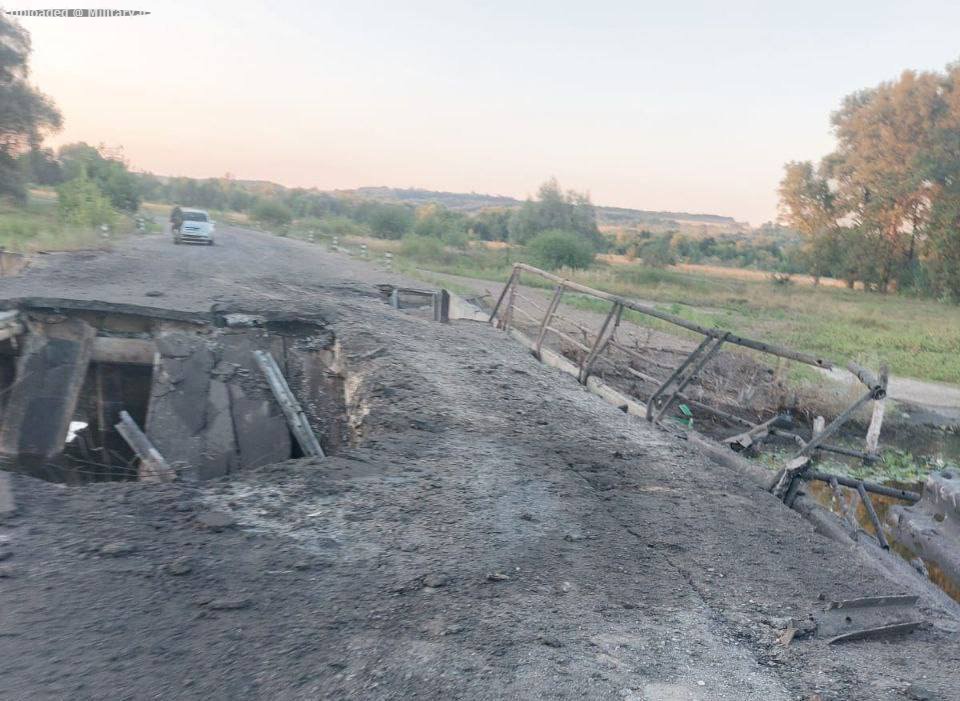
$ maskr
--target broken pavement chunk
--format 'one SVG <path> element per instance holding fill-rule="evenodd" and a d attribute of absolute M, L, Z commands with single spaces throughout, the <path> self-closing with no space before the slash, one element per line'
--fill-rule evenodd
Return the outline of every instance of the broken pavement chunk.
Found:
<path fill-rule="evenodd" d="M 829 644 L 894 636 L 913 630 L 922 623 L 916 610 L 917 596 L 880 596 L 830 602 L 827 610 L 816 615 L 817 637 L 828 638 Z"/>

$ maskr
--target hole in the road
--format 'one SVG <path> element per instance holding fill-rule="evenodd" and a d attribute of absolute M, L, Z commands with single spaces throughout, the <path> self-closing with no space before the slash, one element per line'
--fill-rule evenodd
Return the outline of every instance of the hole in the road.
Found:
<path fill-rule="evenodd" d="M 323 319 L 303 319 L 274 314 L 226 313 L 191 315 L 118 305 L 61 301 L 42 302 L 19 308 L 17 332 L 0 341 L 0 465 L 50 481 L 71 483 L 143 479 L 146 475 L 140 453 L 116 427 L 125 413 L 170 466 L 183 478 L 208 479 L 305 455 L 278 401 L 276 379 L 269 381 L 255 355 L 261 352 L 271 356 L 289 392 L 327 455 L 349 440 L 339 345 Z"/>

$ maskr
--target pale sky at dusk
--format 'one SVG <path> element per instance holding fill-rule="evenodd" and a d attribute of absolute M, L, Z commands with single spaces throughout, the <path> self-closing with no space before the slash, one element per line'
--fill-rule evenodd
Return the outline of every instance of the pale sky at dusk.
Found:
<path fill-rule="evenodd" d="M 32 80 L 60 106 L 67 124 L 54 143 L 81 140 L 123 147 L 133 167 L 162 174 L 204 177 L 224 175 L 326 189 L 381 185 L 525 196 L 553 174 L 564 187 L 590 191 L 597 204 L 726 214 L 756 224 L 775 217 L 776 187 L 785 160 L 818 158 L 832 148 L 828 116 L 846 93 L 896 77 L 903 68 L 938 69 L 960 57 L 960 2 L 938 2 L 668 2 L 477 0 L 473 2 L 250 0 L 199 3 L 176 0 L 85 0 L 82 6 L 151 10 L 150 16 L 106 19 L 23 18 L 33 37 Z M 59 0 L 10 0 L 5 9 L 63 7 Z"/>

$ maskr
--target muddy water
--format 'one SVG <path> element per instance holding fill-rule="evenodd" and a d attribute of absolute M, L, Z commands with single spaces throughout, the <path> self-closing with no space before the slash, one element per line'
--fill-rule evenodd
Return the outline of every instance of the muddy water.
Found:
<path fill-rule="evenodd" d="M 869 494 L 892 550 L 908 562 L 915 563 L 918 559 L 923 562 L 929 579 L 956 601 L 960 603 L 960 584 L 947 577 L 935 562 L 917 556 L 914 552 L 894 539 L 886 526 L 888 512 L 893 505 L 904 505 L 903 501 L 876 494 Z M 868 533 L 875 536 L 876 532 L 865 507 L 854 490 L 841 488 L 842 503 L 838 503 L 829 485 L 821 482 L 808 482 L 805 490 L 820 503 L 838 515 L 846 513 L 853 515 L 859 527 Z M 887 481 L 886 486 L 922 493 L 923 483 Z"/>

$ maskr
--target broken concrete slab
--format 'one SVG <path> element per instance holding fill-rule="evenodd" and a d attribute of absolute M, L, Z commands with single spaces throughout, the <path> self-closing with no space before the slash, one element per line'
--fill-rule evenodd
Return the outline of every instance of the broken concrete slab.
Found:
<path fill-rule="evenodd" d="M 329 366 L 326 353 L 308 338 L 295 338 L 286 347 L 287 368 L 286 379 L 289 386 L 298 398 L 310 424 L 327 452 L 334 451 L 347 441 L 347 428 L 345 416 L 343 377 Z"/>
<path fill-rule="evenodd" d="M 892 529 L 891 536 L 899 543 L 923 559 L 935 563 L 953 586 L 960 589 L 960 475 L 952 469 L 937 473 L 931 473 L 925 482 L 921 500 L 912 506 L 892 506 L 888 513 L 887 520 Z"/>
<path fill-rule="evenodd" d="M 291 454 L 290 434 L 285 420 L 274 403 L 260 398 L 252 398 L 244 394 L 242 388 L 231 383 L 228 387 L 231 397 L 231 408 L 239 450 L 239 465 L 240 469 L 253 468 L 271 464 L 287 459 Z"/>
<path fill-rule="evenodd" d="M 224 407 L 222 397 L 211 403 L 211 372 L 215 364 L 214 354 L 202 338 L 185 334 L 169 334 L 157 338 L 159 362 L 154 375 L 146 426 L 146 435 L 171 465 L 181 468 L 187 476 L 203 479 L 226 475 L 237 461 L 232 425 L 216 415 L 226 410 L 229 419 L 229 407 Z M 222 389 L 213 391 L 223 395 Z"/>
<path fill-rule="evenodd" d="M 56 322 L 37 323 L 24 338 L 23 350 L 17 362 L 15 380 L 12 386 L 0 430 L 0 454 L 15 457 L 19 465 L 32 472 L 56 470 L 56 462 L 63 450 L 70 422 L 73 418 L 90 359 L 95 331 L 91 326 L 78 319 L 63 319 Z"/>
<path fill-rule="evenodd" d="M 164 334 L 156 339 L 160 362 L 154 377 L 147 423 L 147 435 L 172 465 L 186 466 L 185 474 L 200 479 L 220 477 L 240 469 L 274 463 L 288 459 L 291 454 L 290 436 L 283 415 L 256 369 L 252 354 L 253 350 L 270 350 L 283 356 L 283 340 L 258 330 L 228 332 L 205 338 L 183 333 Z"/>

